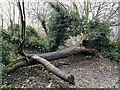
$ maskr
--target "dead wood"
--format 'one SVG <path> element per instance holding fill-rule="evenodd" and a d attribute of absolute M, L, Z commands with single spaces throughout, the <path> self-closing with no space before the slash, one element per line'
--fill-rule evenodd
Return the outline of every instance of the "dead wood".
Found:
<path fill-rule="evenodd" d="M 43 58 L 48 60 L 49 61 L 53 60 L 67 57 L 72 55 L 79 54 L 79 53 L 87 55 L 87 54 L 91 55 L 90 54 L 95 56 L 99 55 L 98 54 L 97 50 L 93 49 L 86 49 L 85 47 L 81 47 L 73 46 L 74 47 L 65 48 L 67 49 L 60 50 L 53 52 L 46 53 L 40 54 L 30 54 L 28 55 L 29 57 L 33 55 L 37 55 Z"/>
<path fill-rule="evenodd" d="M 24 56 L 25 54 L 25 57 L 27 57 L 28 60 L 29 59 L 29 60 L 30 61 L 26 60 L 26 58 L 25 58 L 21 60 L 20 59 L 17 63 L 13 64 L 14 65 L 9 67 L 9 64 L 7 68 L 3 70 L 5 73 L 8 73 L 20 67 L 27 66 L 28 65 L 32 65 L 37 63 L 41 63 L 40 62 L 36 60 L 36 62 L 31 60 L 31 56 L 32 57 L 36 55 L 49 61 L 57 59 L 63 58 L 76 54 L 83 53 L 97 55 L 98 52 L 94 49 L 88 49 L 81 47 L 74 46 L 76 47 L 71 47 L 61 50 L 53 52 L 46 53 L 42 54 L 28 54 L 19 52 L 20 54 Z"/>

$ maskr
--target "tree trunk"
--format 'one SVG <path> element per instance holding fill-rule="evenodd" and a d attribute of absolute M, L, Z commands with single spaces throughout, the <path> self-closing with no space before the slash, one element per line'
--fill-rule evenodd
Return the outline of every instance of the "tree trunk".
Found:
<path fill-rule="evenodd" d="M 76 47 L 71 47 L 61 50 L 53 52 L 46 53 L 37 55 L 38 54 L 34 55 L 36 54 L 26 54 L 26 57 L 30 59 L 30 61 L 26 61 L 25 58 L 20 60 L 17 60 L 16 63 L 15 61 L 13 65 L 8 65 L 7 68 L 6 67 L 3 71 L 6 73 L 8 73 L 20 67 L 29 65 L 34 64 L 38 63 L 37 62 L 40 63 L 40 62 L 36 60 L 36 62 L 35 61 L 31 60 L 33 56 L 37 56 L 36 55 L 43 58 L 48 60 L 49 61 L 57 59 L 63 58 L 76 54 L 80 53 L 87 54 L 97 55 L 98 52 L 94 49 L 87 49 L 78 47 L 74 46 Z"/>
<path fill-rule="evenodd" d="M 75 54 L 82 53 L 87 54 L 91 54 L 96 55 L 97 51 L 93 49 L 87 49 L 82 47 L 78 47 L 77 46 L 73 47 L 70 47 L 63 50 L 61 50 L 53 52 L 46 53 L 38 55 L 28 54 L 20 54 L 22 55 L 26 55 L 24 56 L 30 60 L 28 62 L 28 60 L 26 61 L 25 59 L 18 61 L 20 62 L 14 63 L 14 64 L 10 66 L 8 64 L 8 67 L 3 70 L 3 72 L 8 73 L 9 73 L 14 70 L 20 67 L 34 64 L 39 63 L 41 63 L 45 68 L 46 66 L 47 70 L 51 72 L 61 78 L 69 82 L 70 83 L 74 84 L 74 76 L 72 75 L 68 76 L 70 75 L 67 75 L 63 72 L 54 66 L 49 62 L 51 60 L 62 58 L 64 58 Z M 48 59 L 49 61 L 47 61 Z"/>
<path fill-rule="evenodd" d="M 119 8 L 118 11 L 118 24 L 119 22 L 120 23 L 120 1 L 118 3 Z M 118 39 L 120 39 L 120 24 L 119 25 L 118 28 Z"/>
<path fill-rule="evenodd" d="M 83 54 L 87 55 L 85 54 L 90 54 L 95 56 L 99 55 L 98 54 L 97 50 L 93 49 L 87 49 L 83 47 L 80 47 L 75 46 L 71 47 L 61 50 L 53 52 L 46 53 L 40 54 L 39 53 L 38 56 L 39 56 L 48 60 L 49 61 L 57 59 L 63 58 L 73 55 L 80 53 Z M 37 54 L 30 54 L 27 56 L 37 55 Z"/>
<path fill-rule="evenodd" d="M 18 49 L 15 50 L 15 53 L 18 54 L 19 54 L 25 57 L 26 61 L 23 60 L 15 64 L 11 65 L 11 66 L 6 68 L 6 69 L 3 70 L 4 72 L 9 73 L 9 72 L 14 70 L 19 67 L 29 65 L 33 63 L 34 61 L 40 63 L 45 67 L 47 68 L 47 70 L 51 72 L 64 80 L 68 81 L 69 83 L 74 84 L 74 77 L 75 76 L 71 75 L 70 76 L 66 74 L 60 70 L 56 67 L 54 66 L 48 61 L 47 60 L 36 55 L 30 55 L 25 53 L 23 49 L 25 38 L 25 11 L 24 4 L 24 0 L 23 0 L 22 4 L 23 8 L 23 13 L 21 7 L 20 2 L 17 2 L 21 17 L 21 23 L 22 21 L 21 26 L 22 24 L 21 39 L 22 39 L 19 45 Z"/>
<path fill-rule="evenodd" d="M 46 67 L 46 69 L 59 77 L 67 81 L 72 84 L 74 84 L 74 77 L 75 76 L 71 75 L 70 76 L 66 74 L 60 70 L 56 67 L 54 66 L 48 61 L 47 60 L 36 55 L 35 55 L 30 58 L 33 60 L 35 60 L 40 63 L 44 66 Z"/>
<path fill-rule="evenodd" d="M 30 61 L 24 61 L 24 60 L 12 65 L 13 66 L 8 66 L 7 68 L 2 71 L 6 73 L 10 73 L 10 71 L 12 71 L 16 69 L 17 68 L 28 65 L 35 63 L 35 62 L 40 63 L 49 71 L 51 72 L 62 79 L 69 82 L 70 84 L 74 84 L 74 76 L 72 75 L 68 75 L 63 72 L 53 65 L 48 61 L 47 60 L 36 55 L 32 55 L 30 58 Z"/>

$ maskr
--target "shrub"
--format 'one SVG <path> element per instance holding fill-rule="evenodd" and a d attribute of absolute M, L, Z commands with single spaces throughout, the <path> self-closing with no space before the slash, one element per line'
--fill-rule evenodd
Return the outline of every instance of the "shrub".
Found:
<path fill-rule="evenodd" d="M 5 40 L 4 41 L 1 37 L 0 41 L 2 45 L 2 63 L 6 65 L 10 63 L 10 59 L 12 55 L 11 51 L 13 50 L 13 46 L 11 44 L 7 44 L 9 43 Z"/>
<path fill-rule="evenodd" d="M 34 28 L 31 26 L 27 26 L 25 27 L 26 33 L 26 38 L 28 38 L 32 36 L 37 38 L 41 38 L 40 37 L 36 31 L 35 28 Z"/>
<path fill-rule="evenodd" d="M 89 23 L 88 28 L 88 32 L 87 30 L 89 37 L 89 43 L 92 47 L 93 48 L 97 49 L 101 54 L 103 57 L 108 59 L 115 60 L 117 61 L 119 57 L 119 53 L 120 53 L 117 46 L 116 47 L 115 43 L 112 43 L 110 39 L 107 37 L 109 37 L 111 36 L 110 31 L 111 33 L 110 25 L 108 23 L 98 20 L 100 19 L 97 19 L 93 20 L 93 21 Z"/>
<path fill-rule="evenodd" d="M 74 10 L 70 12 L 64 7 L 58 4 L 51 4 L 52 7 L 55 11 L 51 16 L 49 20 L 48 27 L 48 39 L 50 50 L 54 51 L 55 50 L 60 46 L 65 44 L 65 40 L 69 38 L 69 36 L 77 36 L 78 34 L 81 35 L 81 33 L 88 37 L 88 42 L 89 47 L 97 49 L 101 54 L 104 58 L 109 58 L 107 59 L 116 60 L 117 62 L 119 55 L 119 49 L 118 51 L 119 45 L 118 46 L 118 47 L 110 41 L 109 37 L 111 36 L 110 31 L 111 33 L 112 29 L 110 29 L 110 27 L 109 23 L 105 22 L 106 21 L 101 21 L 97 18 L 93 19 L 95 20 L 90 20 L 86 17 L 85 16 L 79 17 L 77 10 L 75 12 Z M 71 42 L 70 44 L 72 44 Z"/>
<path fill-rule="evenodd" d="M 27 51 L 29 53 L 43 53 L 47 51 L 46 46 L 47 48 L 47 44 L 46 41 L 43 40 L 38 34 L 34 28 L 30 26 L 26 26 L 26 38 L 24 46 L 25 51 Z"/>
<path fill-rule="evenodd" d="M 115 43 L 118 48 L 119 51 L 120 49 L 120 39 L 118 39 Z"/>
<path fill-rule="evenodd" d="M 50 49 L 50 51 L 54 51 L 59 47 L 57 46 L 64 45 L 64 40 L 68 39 L 70 35 L 72 35 L 70 36 L 76 35 L 76 31 L 78 34 L 77 30 L 71 29 L 76 27 L 73 26 L 75 25 L 76 26 L 77 23 L 76 22 L 78 19 L 78 17 L 74 11 L 70 12 L 64 7 L 62 7 L 64 6 L 57 3 L 57 4 L 50 3 L 51 7 L 53 8 L 55 12 L 53 13 L 52 14 L 50 18 L 49 19 L 48 26 L 47 24 L 48 28 L 47 37 Z"/>
<path fill-rule="evenodd" d="M 109 44 L 109 42 L 106 46 L 108 47 L 106 49 L 105 47 L 101 53 L 102 56 L 107 59 L 118 61 L 118 60 L 120 56 L 120 51 L 119 51 L 117 46 L 113 43 Z"/>
<path fill-rule="evenodd" d="M 69 25 L 68 20 L 67 22 L 68 13 L 65 8 L 64 8 L 58 4 L 51 4 L 51 6 L 55 11 L 51 16 L 49 20 L 48 27 L 47 37 L 48 36 L 47 38 L 49 43 L 50 50 L 53 51 L 57 49 L 59 45 L 62 45 L 64 41 L 66 30 L 66 29 Z"/>
<path fill-rule="evenodd" d="M 15 24 L 12 26 L 14 30 L 14 35 L 16 35 L 17 37 L 19 30 L 20 32 L 20 28 L 19 24 Z M 12 31 L 11 29 L 11 25 L 9 25 L 8 28 L 7 32 L 10 36 Z"/>

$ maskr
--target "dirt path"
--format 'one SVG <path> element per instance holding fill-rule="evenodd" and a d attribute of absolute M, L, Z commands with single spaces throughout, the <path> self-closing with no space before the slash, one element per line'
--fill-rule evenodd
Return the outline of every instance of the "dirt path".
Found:
<path fill-rule="evenodd" d="M 75 77 L 75 82 L 76 82 L 75 86 L 71 86 L 69 87 L 80 88 L 117 88 L 119 87 L 118 80 L 118 74 L 119 76 L 118 68 L 118 64 L 116 62 L 112 62 L 107 60 L 92 60 L 94 59 L 89 57 L 88 60 L 86 57 L 83 61 L 83 58 L 80 58 L 79 54 L 78 56 L 69 57 L 69 58 L 68 62 L 71 63 L 70 65 L 66 66 L 62 66 L 61 69 L 68 73 L 70 73 L 74 75 Z M 72 64 L 73 63 L 75 64 Z"/>
<path fill-rule="evenodd" d="M 58 78 L 54 75 L 46 70 L 45 70 L 43 66 L 39 64 L 39 65 L 31 67 L 26 67 L 15 70 L 15 72 L 10 74 L 5 77 L 3 77 L 3 82 L 8 81 L 6 82 L 13 86 L 12 87 L 18 88 L 22 87 L 23 88 L 50 88 L 48 87 L 55 88 L 92 88 L 118 88 L 119 86 L 118 81 L 118 77 L 119 73 L 118 71 L 119 65 L 115 62 L 114 62 L 107 60 L 101 60 L 103 59 L 97 60 L 96 58 L 90 57 L 85 57 L 80 55 L 76 55 L 74 56 L 70 56 L 72 57 L 57 60 L 50 62 L 52 63 L 56 66 L 60 68 L 60 69 L 68 74 L 71 74 L 75 76 L 75 85 L 70 85 L 66 82 Z M 65 63 L 67 64 L 64 65 L 64 63 Z M 63 64 L 61 64 L 62 62 Z"/>

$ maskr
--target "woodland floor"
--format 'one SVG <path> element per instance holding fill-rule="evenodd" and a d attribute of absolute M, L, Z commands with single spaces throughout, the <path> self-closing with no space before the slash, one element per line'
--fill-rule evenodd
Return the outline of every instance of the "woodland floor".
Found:
<path fill-rule="evenodd" d="M 98 59 L 94 57 L 90 57 L 79 55 L 75 55 L 67 58 L 51 61 L 52 65 L 53 64 L 61 70 L 70 75 L 74 75 L 75 79 L 75 85 L 70 85 L 69 83 L 62 80 L 46 70 L 41 64 L 30 66 L 19 68 L 13 72 L 3 78 L 3 82 L 7 82 L 7 83 L 12 85 L 13 88 L 49 88 L 118 88 L 119 86 L 118 80 L 119 78 L 119 74 L 118 70 L 120 65 L 113 61 Z M 60 64 L 63 63 L 65 64 Z"/>

